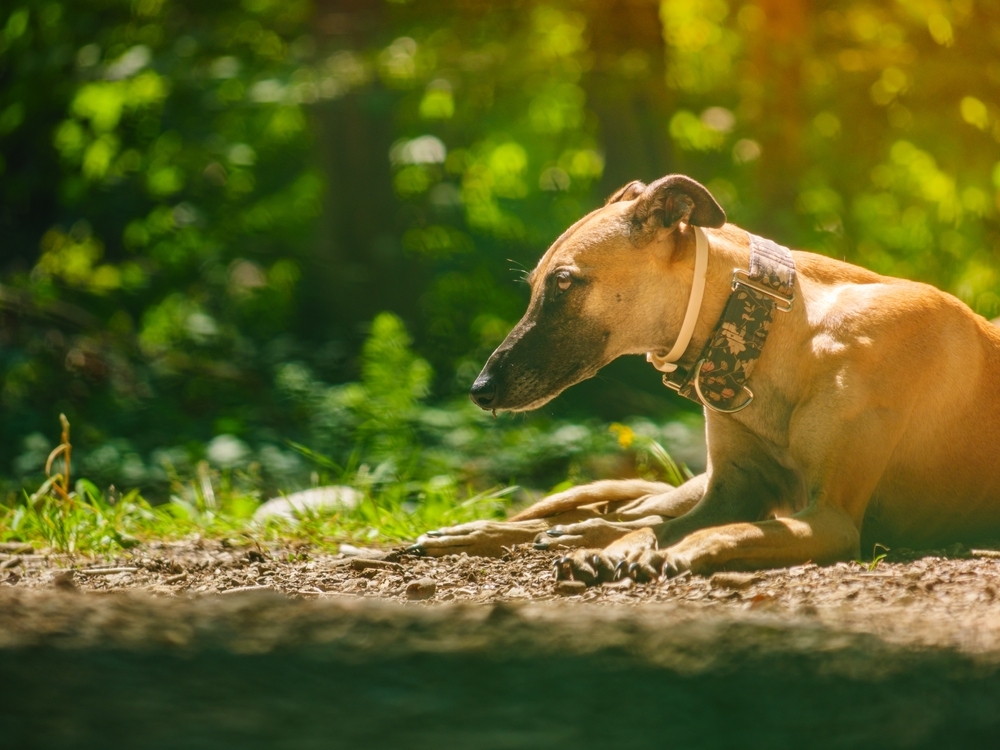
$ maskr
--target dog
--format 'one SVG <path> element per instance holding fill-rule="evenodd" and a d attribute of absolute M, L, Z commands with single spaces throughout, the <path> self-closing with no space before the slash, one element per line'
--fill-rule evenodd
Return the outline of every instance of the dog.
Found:
<path fill-rule="evenodd" d="M 425 533 L 410 550 L 421 554 L 498 554 L 509 545 L 530 542 L 543 549 L 569 549 L 556 563 L 557 577 L 593 584 L 629 576 L 642 583 L 690 571 L 704 576 L 720 570 L 749 570 L 852 560 L 876 543 L 917 549 L 1000 538 L 1000 330 L 954 297 L 929 285 L 885 276 L 826 256 L 783 248 L 727 223 L 724 211 L 705 187 L 684 175 L 670 175 L 647 185 L 634 181 L 613 194 L 604 205 L 576 222 L 554 242 L 528 277 L 532 292 L 526 313 L 487 362 L 471 389 L 471 399 L 484 410 L 519 412 L 539 407 L 621 355 L 644 354 L 664 375 L 664 382 L 705 407 L 707 471 L 678 487 L 638 480 L 596 481 L 546 498 L 507 521 L 481 521 Z M 756 347 L 754 360 L 741 363 L 742 347 Z"/>

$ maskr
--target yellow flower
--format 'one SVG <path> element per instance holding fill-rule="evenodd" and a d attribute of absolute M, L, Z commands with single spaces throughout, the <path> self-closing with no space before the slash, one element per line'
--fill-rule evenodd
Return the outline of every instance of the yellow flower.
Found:
<path fill-rule="evenodd" d="M 633 430 L 627 426 L 619 423 L 614 423 L 610 425 L 610 431 L 616 435 L 620 447 L 624 449 L 629 447 L 634 442 L 635 434 Z"/>

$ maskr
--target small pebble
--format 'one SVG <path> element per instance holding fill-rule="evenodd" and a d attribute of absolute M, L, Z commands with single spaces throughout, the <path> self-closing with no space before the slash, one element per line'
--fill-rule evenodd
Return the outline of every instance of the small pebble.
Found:
<path fill-rule="evenodd" d="M 52 577 L 51 582 L 54 587 L 64 591 L 77 591 L 77 587 L 74 581 L 75 570 L 66 570 L 57 573 Z"/>
<path fill-rule="evenodd" d="M 602 584 L 602 588 L 606 590 L 629 590 L 635 585 L 635 581 L 632 578 L 626 577 L 619 580 L 611 582 L 606 582 Z"/>
<path fill-rule="evenodd" d="M 710 584 L 713 588 L 723 588 L 733 590 L 744 590 L 754 583 L 760 580 L 759 576 L 749 573 L 722 572 L 711 575 Z"/>
<path fill-rule="evenodd" d="M 583 581 L 567 580 L 561 580 L 556 582 L 555 589 L 556 593 L 563 596 L 570 596 L 582 594 L 586 591 L 586 585 Z"/>
<path fill-rule="evenodd" d="M 349 566 L 352 570 L 359 571 L 363 571 L 371 569 L 380 570 L 390 570 L 399 571 L 403 570 L 403 566 L 397 563 L 380 560 L 361 558 L 351 558 Z"/>
<path fill-rule="evenodd" d="M 436 592 L 436 583 L 433 579 L 423 578 L 409 583 L 406 588 L 406 595 L 409 600 L 418 601 L 432 598 Z"/>

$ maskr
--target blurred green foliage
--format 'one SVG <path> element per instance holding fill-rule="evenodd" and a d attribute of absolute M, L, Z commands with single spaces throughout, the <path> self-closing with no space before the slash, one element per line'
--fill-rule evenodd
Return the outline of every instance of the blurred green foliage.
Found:
<path fill-rule="evenodd" d="M 0 478 L 10 501 L 21 486 L 38 486 L 61 411 L 72 420 L 81 470 L 99 486 L 140 487 L 157 499 L 205 460 L 217 472 L 238 471 L 269 488 L 307 484 L 319 460 L 376 483 L 528 481 L 538 487 L 588 473 L 587 458 L 614 455 L 614 437 L 582 413 L 608 420 L 646 413 L 662 420 L 687 413 L 640 364 L 612 366 L 606 379 L 579 386 L 538 416 L 493 422 L 460 399 L 484 361 L 522 312 L 526 295 L 517 279 L 563 229 L 624 182 L 682 171 L 708 184 L 735 223 L 780 241 L 944 287 L 987 316 L 1000 314 L 998 203 L 1000 192 L 1000 6 L 978 0 L 825 0 L 516 1 L 193 0 L 15 0 L 0 10 Z M 642 423 L 654 440 L 666 429 Z"/>

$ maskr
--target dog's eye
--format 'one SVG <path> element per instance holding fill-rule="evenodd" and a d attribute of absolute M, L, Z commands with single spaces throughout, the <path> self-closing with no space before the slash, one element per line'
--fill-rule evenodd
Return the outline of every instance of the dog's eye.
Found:
<path fill-rule="evenodd" d="M 569 272 L 562 271 L 556 275 L 556 283 L 560 291 L 566 291 L 572 284 L 573 280 Z"/>

